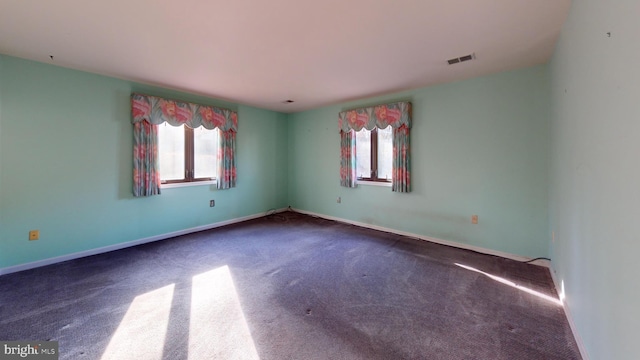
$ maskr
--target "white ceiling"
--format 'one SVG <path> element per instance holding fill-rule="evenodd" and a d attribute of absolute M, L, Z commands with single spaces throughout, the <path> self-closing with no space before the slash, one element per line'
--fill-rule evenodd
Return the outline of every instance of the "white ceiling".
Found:
<path fill-rule="evenodd" d="M 96 0 L 0 0 L 0 53 L 62 66 L 170 88 L 284 112 L 300 111 L 334 103 L 474 77 L 544 63 L 550 58 L 571 0 L 276 0 L 181 0 Z M 476 60 L 449 66 L 446 59 L 476 53 Z M 285 99 L 296 100 L 291 104 L 282 104 Z"/>

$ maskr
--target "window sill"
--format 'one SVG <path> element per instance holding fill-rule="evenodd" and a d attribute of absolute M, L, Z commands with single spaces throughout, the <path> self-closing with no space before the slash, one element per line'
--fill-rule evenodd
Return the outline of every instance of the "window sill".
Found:
<path fill-rule="evenodd" d="M 173 183 L 161 184 L 160 187 L 162 189 L 178 188 L 185 187 L 199 186 L 210 185 L 215 185 L 217 184 L 216 180 L 211 180 L 207 181 L 199 181 L 191 182 Z"/>
<path fill-rule="evenodd" d="M 391 187 L 393 183 L 389 182 L 385 182 L 369 181 L 358 180 L 356 181 L 357 185 L 373 186 L 386 187 Z"/>

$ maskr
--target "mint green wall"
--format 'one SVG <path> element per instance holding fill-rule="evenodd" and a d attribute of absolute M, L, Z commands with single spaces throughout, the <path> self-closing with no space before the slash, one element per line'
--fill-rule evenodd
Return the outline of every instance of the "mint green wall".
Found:
<path fill-rule="evenodd" d="M 640 268 L 637 256 L 640 252 L 640 222 L 637 218 L 640 213 L 640 69 L 640 48 L 637 44 L 640 32 L 639 7 L 637 0 L 622 0 L 614 2 L 585 0 L 574 1 L 551 63 L 552 91 L 550 191 L 550 232 L 555 233 L 555 241 L 551 242 L 551 253 L 557 277 L 564 284 L 566 301 L 591 359 L 637 359 L 640 352 L 638 340 L 638 320 L 640 316 L 640 289 L 636 276 Z"/>
<path fill-rule="evenodd" d="M 2 156 L 2 112 L 3 86 L 2 86 L 4 78 L 4 58 L 0 54 L 0 161 Z M 1 232 L 4 227 L 3 222 L 3 212 L 2 199 L 0 195 L 0 268 L 5 263 L 8 251 L 4 244 L 2 240 Z M 1 161 L 0 164 L 0 189 L 2 189 L 2 177 L 3 169 Z"/>
<path fill-rule="evenodd" d="M 0 139 L 0 209 L 2 216 L 0 231 L 0 251 L 6 257 L 1 259 L 0 268 L 44 259 L 255 214 L 287 206 L 287 115 L 142 85 L 120 80 L 0 55 L 2 67 L 0 88 L 2 116 Z M 239 131 L 237 140 L 238 186 L 234 189 L 218 191 L 210 186 L 164 189 L 162 195 L 148 198 L 134 198 L 131 194 L 132 160 L 132 132 L 129 97 L 132 91 L 233 108 L 239 112 Z M 29 229 L 40 229 L 40 240 L 28 242 Z M 214 209 L 208 206 L 210 198 L 217 200 Z"/>
<path fill-rule="evenodd" d="M 533 257 L 548 255 L 547 228 L 548 223 L 547 200 L 549 76 L 547 65 L 510 72 L 361 101 L 342 104 L 290 115 L 289 128 L 290 189 L 289 198 L 291 206 L 299 209 L 499 251 Z M 412 176 L 413 192 L 407 194 L 393 193 L 390 188 L 366 186 L 351 189 L 339 187 L 339 140 L 337 117 L 340 110 L 396 100 L 409 100 L 413 103 L 412 154 Z M 479 214 L 479 225 L 471 225 L 471 214 Z M 338 196 L 342 197 L 342 204 L 335 202 Z"/>

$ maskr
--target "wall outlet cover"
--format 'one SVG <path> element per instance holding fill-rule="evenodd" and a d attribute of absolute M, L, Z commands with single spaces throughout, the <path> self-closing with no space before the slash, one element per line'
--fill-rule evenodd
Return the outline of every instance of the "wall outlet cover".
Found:
<path fill-rule="evenodd" d="M 38 240 L 39 238 L 39 230 L 33 230 L 29 231 L 29 239 L 30 241 L 34 240 Z"/>

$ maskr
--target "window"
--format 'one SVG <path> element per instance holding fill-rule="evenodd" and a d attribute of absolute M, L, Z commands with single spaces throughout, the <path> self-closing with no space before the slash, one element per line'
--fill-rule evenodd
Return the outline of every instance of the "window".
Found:
<path fill-rule="evenodd" d="M 393 133 L 391 125 L 384 129 L 376 129 L 370 130 L 362 129 L 356 133 L 356 175 L 358 180 L 384 182 L 391 182 L 392 176 L 392 167 L 393 145 L 392 141 Z"/>
<path fill-rule="evenodd" d="M 184 125 L 175 127 L 165 123 L 158 127 L 158 143 L 160 178 L 162 184 L 216 180 L 217 172 L 216 162 L 218 143 L 218 129 L 209 130 L 203 127 L 192 129 Z"/>

